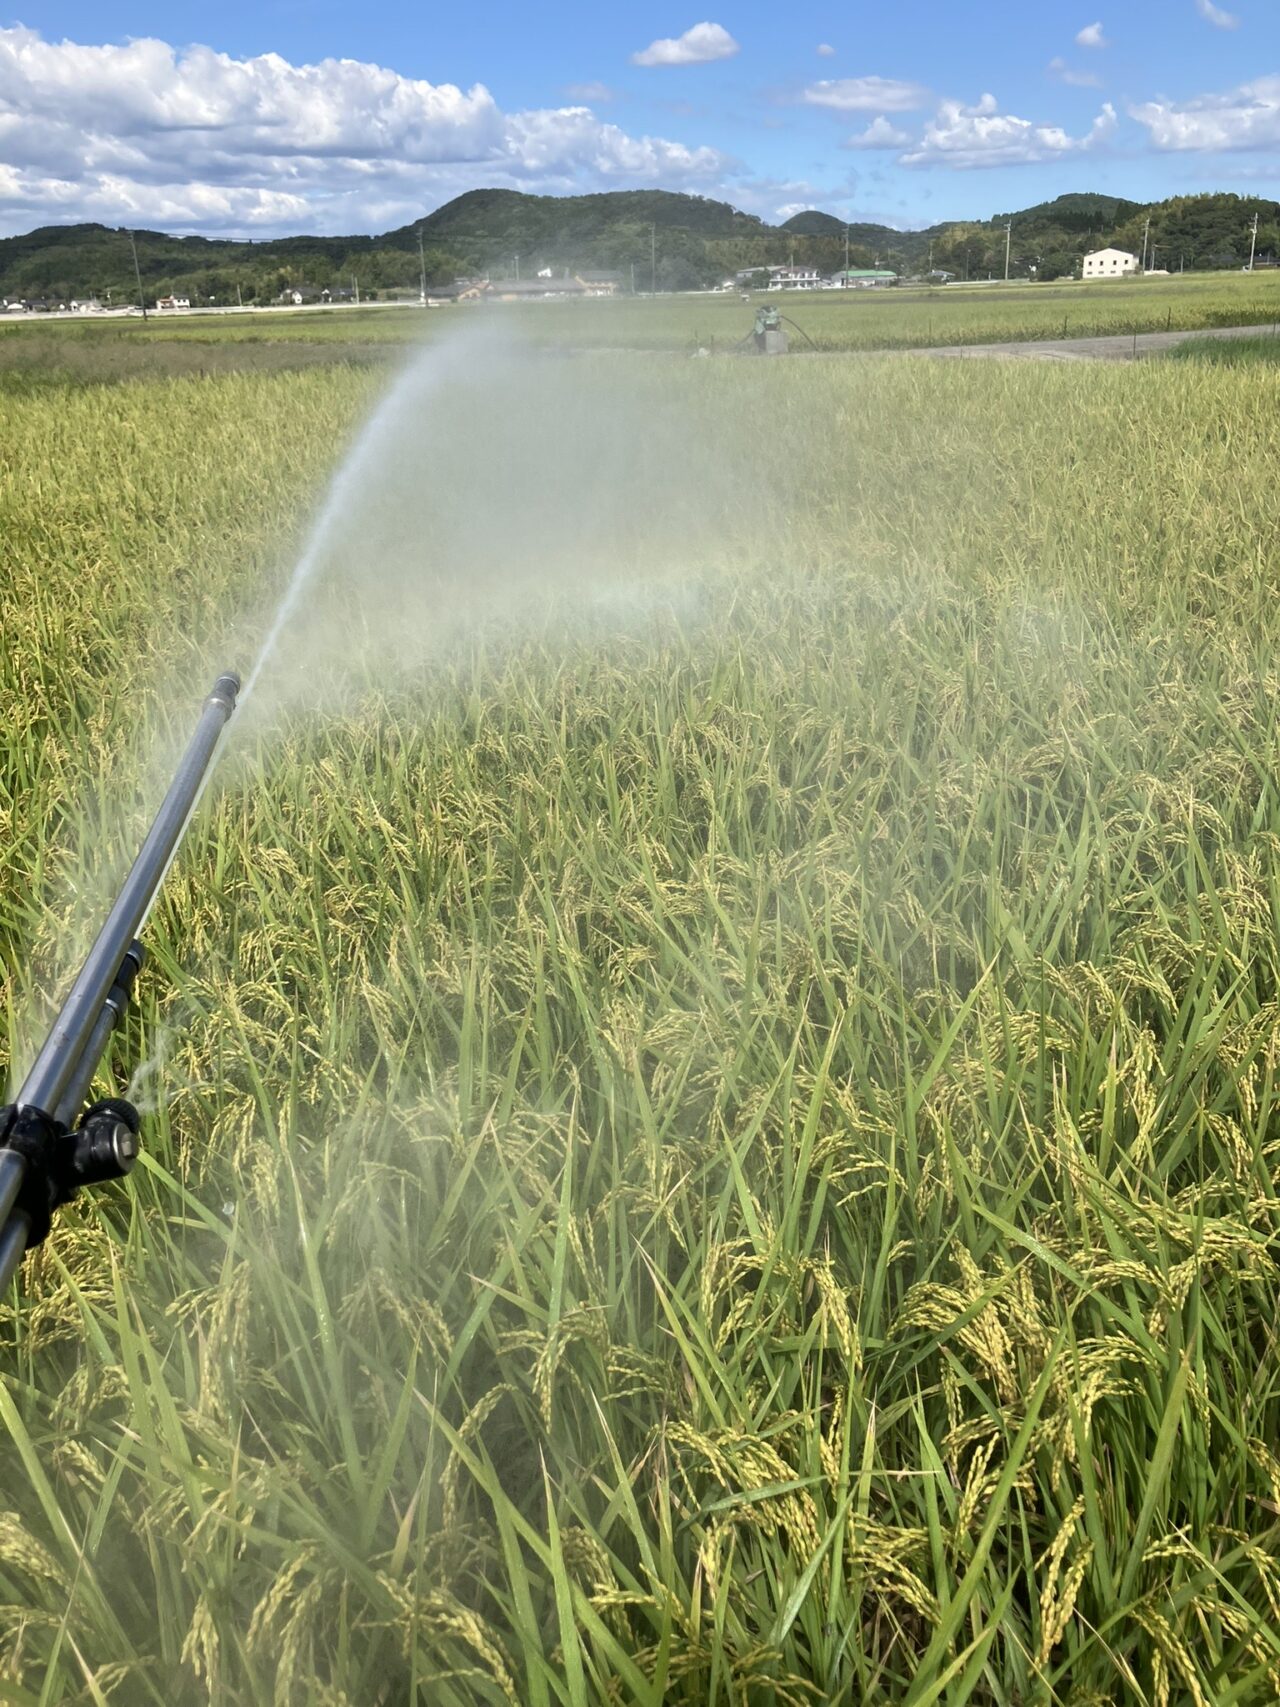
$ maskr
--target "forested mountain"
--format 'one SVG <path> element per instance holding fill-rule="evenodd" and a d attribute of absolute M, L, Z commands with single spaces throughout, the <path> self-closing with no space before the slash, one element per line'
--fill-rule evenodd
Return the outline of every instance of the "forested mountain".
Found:
<path fill-rule="evenodd" d="M 296 237 L 244 241 L 135 232 L 138 264 L 147 298 L 176 291 L 200 302 L 272 302 L 286 286 L 383 292 L 416 289 L 423 269 L 429 286 L 476 274 L 531 276 L 542 268 L 611 271 L 621 275 L 624 288 L 674 290 L 708 286 L 747 266 L 794 261 L 834 271 L 848 255 L 853 266 L 885 265 L 907 275 L 938 267 L 968 279 L 1004 275 L 1007 224 L 1012 274 L 1050 279 L 1072 273 L 1085 251 L 1112 243 L 1141 254 L 1148 219 L 1152 265 L 1191 269 L 1237 266 L 1248 260 L 1252 216 L 1260 214 L 1258 255 L 1280 253 L 1280 206 L 1274 201 L 1220 194 L 1179 197 L 1149 206 L 1105 195 L 1076 194 L 981 222 L 948 222 L 917 232 L 843 220 L 809 209 L 774 227 L 721 201 L 657 190 L 556 197 L 481 189 L 466 193 L 412 224 L 379 236 Z M 0 294 L 13 298 L 135 300 L 137 292 L 129 233 L 95 224 L 48 227 L 0 241 Z"/>
<path fill-rule="evenodd" d="M 1275 200 L 1220 193 L 1176 197 L 1148 205 L 1103 195 L 1073 194 L 1017 212 L 997 215 L 989 222 L 949 224 L 931 231 L 934 264 L 968 278 L 1003 274 L 1007 224 L 1010 228 L 1011 269 L 1021 277 L 1035 267 L 1035 276 L 1046 281 L 1073 273 L 1085 251 L 1112 245 L 1142 256 L 1145 242 L 1148 266 L 1187 271 L 1237 267 L 1248 262 L 1254 214 L 1259 216 L 1257 256 L 1280 259 L 1280 207 Z"/>

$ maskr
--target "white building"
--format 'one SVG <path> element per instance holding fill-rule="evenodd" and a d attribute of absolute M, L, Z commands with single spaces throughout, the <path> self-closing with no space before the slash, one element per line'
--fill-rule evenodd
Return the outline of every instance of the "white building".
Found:
<path fill-rule="evenodd" d="M 769 270 L 768 289 L 813 290 L 822 288 L 823 280 L 818 268 L 799 266 L 771 266 Z"/>
<path fill-rule="evenodd" d="M 1138 258 L 1131 253 L 1113 248 L 1108 248 L 1084 256 L 1083 279 L 1116 278 L 1138 271 Z"/>

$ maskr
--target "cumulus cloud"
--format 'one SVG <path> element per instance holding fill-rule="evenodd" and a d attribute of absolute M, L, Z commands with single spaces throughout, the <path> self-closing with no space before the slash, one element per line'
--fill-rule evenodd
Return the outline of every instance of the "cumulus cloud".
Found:
<path fill-rule="evenodd" d="M 1116 112 L 1109 102 L 1103 106 L 1090 131 L 1084 137 L 1074 137 L 1058 126 L 1038 125 L 1014 115 L 1001 113 L 994 96 L 985 93 L 975 106 L 966 106 L 957 101 L 944 101 L 926 128 L 919 146 L 901 157 L 901 164 L 916 166 L 942 165 L 958 169 L 1035 163 L 1061 158 L 1098 147 L 1109 139 L 1117 126 Z"/>
<path fill-rule="evenodd" d="M 717 181 L 730 163 L 717 150 L 629 134 L 578 105 L 505 114 L 484 85 L 430 84 L 360 60 L 330 60 L 298 67 L 274 53 L 242 60 L 199 46 L 179 50 L 156 39 L 104 46 L 48 42 L 30 28 L 0 29 L 0 220 L 10 231 L 48 220 L 94 219 L 193 230 L 262 232 L 304 228 L 334 232 L 385 229 L 477 184 L 555 191 L 649 185 L 702 190 Z"/>
<path fill-rule="evenodd" d="M 722 60 L 736 55 L 740 50 L 739 44 L 720 24 L 703 22 L 693 26 L 678 37 L 657 39 L 644 49 L 631 55 L 631 64 L 644 67 L 684 65 Z"/>
<path fill-rule="evenodd" d="M 1131 116 L 1147 128 L 1153 146 L 1164 151 L 1209 150 L 1213 151 L 1256 150 L 1280 148 L 1280 74 L 1263 77 L 1226 93 L 1204 95 L 1183 103 L 1157 100 L 1130 107 Z"/>
<path fill-rule="evenodd" d="M 1235 30 L 1239 25 L 1240 21 L 1238 17 L 1213 3 L 1213 0 L 1196 0 L 1197 9 L 1202 17 L 1215 27 L 1226 30 Z"/>
<path fill-rule="evenodd" d="M 1073 69 L 1062 57 L 1055 57 L 1048 65 L 1049 74 L 1066 85 L 1075 87 L 1098 88 L 1103 87 L 1101 78 L 1094 73 Z"/>
<path fill-rule="evenodd" d="M 1099 21 L 1086 26 L 1077 33 L 1075 40 L 1078 46 L 1091 49 L 1099 49 L 1110 45 L 1104 35 L 1103 24 Z"/>
<path fill-rule="evenodd" d="M 824 42 L 817 45 L 816 53 L 821 57 L 833 57 L 836 52 L 835 47 L 831 44 Z"/>
<path fill-rule="evenodd" d="M 807 104 L 831 108 L 841 111 L 866 111 L 899 112 L 916 110 L 928 101 L 927 91 L 916 84 L 873 76 L 818 81 L 803 89 L 801 99 Z"/>
<path fill-rule="evenodd" d="M 882 114 L 876 118 L 864 131 L 848 138 L 844 146 L 853 149 L 875 150 L 880 149 L 895 149 L 907 146 L 911 140 L 910 134 L 897 128 Z"/>
<path fill-rule="evenodd" d="M 735 205 L 745 212 L 755 214 L 770 222 L 783 220 L 798 212 L 832 205 L 847 193 L 851 194 L 857 178 L 856 173 L 848 173 L 841 187 L 829 182 L 821 184 L 802 178 L 784 178 L 760 175 L 738 177 L 734 182 L 733 197 Z"/>

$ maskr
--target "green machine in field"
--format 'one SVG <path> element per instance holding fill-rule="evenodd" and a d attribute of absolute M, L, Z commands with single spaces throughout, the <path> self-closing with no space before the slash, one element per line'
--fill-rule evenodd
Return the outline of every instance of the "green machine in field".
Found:
<path fill-rule="evenodd" d="M 782 324 L 783 316 L 776 306 L 762 305 L 757 309 L 753 334 L 755 347 L 758 353 L 769 355 L 787 354 L 788 349 L 788 338 Z"/>

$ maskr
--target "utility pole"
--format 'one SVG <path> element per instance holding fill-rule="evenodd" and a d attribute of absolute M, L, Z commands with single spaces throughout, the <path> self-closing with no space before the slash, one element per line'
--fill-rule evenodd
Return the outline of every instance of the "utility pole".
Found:
<path fill-rule="evenodd" d="M 1006 228 L 1006 249 L 1005 272 L 1005 283 L 1009 281 L 1011 246 L 1011 218 L 1007 221 Z"/>
<path fill-rule="evenodd" d="M 846 222 L 845 233 L 845 274 L 843 282 L 845 288 L 848 289 L 848 280 L 850 259 L 849 252 L 849 226 Z"/>
<path fill-rule="evenodd" d="M 651 224 L 651 295 L 656 296 L 656 222 Z"/>
<path fill-rule="evenodd" d="M 1255 212 L 1252 230 L 1251 248 L 1250 259 L 1248 270 L 1251 274 L 1254 269 L 1254 265 L 1256 253 L 1256 245 L 1259 226 L 1259 213 Z"/>
<path fill-rule="evenodd" d="M 147 311 L 143 292 L 134 231 L 130 230 L 129 234 L 138 293 L 138 299 L 145 325 L 147 319 Z"/>
<path fill-rule="evenodd" d="M 360 294 L 358 277 L 353 276 L 353 283 L 355 303 L 356 307 L 360 305 Z"/>
<path fill-rule="evenodd" d="M 1143 254 L 1142 269 L 1144 273 L 1147 269 L 1148 243 L 1150 224 L 1151 222 L 1149 214 L 1145 222 L 1144 231 Z"/>
<path fill-rule="evenodd" d="M 631 294 L 634 299 L 635 293 L 635 264 L 633 259 L 630 264 L 631 290 Z"/>
<path fill-rule="evenodd" d="M 240 281 L 237 279 L 236 289 L 237 295 L 237 306 L 241 308 L 243 307 L 241 287 Z"/>
<path fill-rule="evenodd" d="M 426 297 L 425 254 L 422 228 L 421 223 L 418 228 L 418 243 L 420 259 L 420 294 L 423 305 L 425 305 Z"/>

